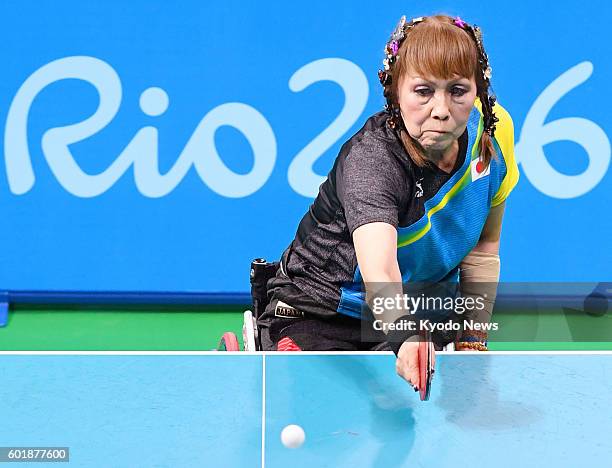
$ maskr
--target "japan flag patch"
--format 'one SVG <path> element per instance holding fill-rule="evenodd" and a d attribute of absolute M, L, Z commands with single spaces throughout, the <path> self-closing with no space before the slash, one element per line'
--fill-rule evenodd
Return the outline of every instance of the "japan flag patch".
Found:
<path fill-rule="evenodd" d="M 483 162 L 478 158 L 471 161 L 471 178 L 473 182 L 481 178 L 488 176 L 490 173 L 490 164 L 485 167 Z"/>

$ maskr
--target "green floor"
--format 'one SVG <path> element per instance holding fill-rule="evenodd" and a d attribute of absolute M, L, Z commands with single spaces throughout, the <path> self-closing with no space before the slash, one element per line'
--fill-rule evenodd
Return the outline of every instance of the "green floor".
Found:
<path fill-rule="evenodd" d="M 499 324 L 498 332 L 491 332 L 490 337 L 490 350 L 531 350 L 535 351 L 544 350 L 612 350 L 612 312 L 599 316 L 589 315 L 580 310 L 567 308 L 557 309 L 537 308 L 529 311 L 506 309 L 496 309 L 492 319 Z"/>
<path fill-rule="evenodd" d="M 0 329 L 0 350 L 195 350 L 210 350 L 216 347 L 223 333 L 230 330 L 236 332 L 241 340 L 242 315 L 239 310 L 206 311 L 108 310 L 36 310 L 22 309 L 9 312 L 9 321 L 6 327 Z"/>
<path fill-rule="evenodd" d="M 234 331 L 241 341 L 242 313 L 244 307 L 225 308 L 192 310 L 61 309 L 19 308 L 10 312 L 8 325 L 0 330 L 0 350 L 8 351 L 13 350 L 169 350 L 180 351 L 215 349 L 223 332 Z M 596 317 L 589 316 L 579 311 L 549 311 L 545 310 L 526 313 L 521 311 L 502 310 L 495 313 L 493 321 L 499 323 L 499 330 L 490 334 L 490 350 L 612 350 L 612 314 Z"/>

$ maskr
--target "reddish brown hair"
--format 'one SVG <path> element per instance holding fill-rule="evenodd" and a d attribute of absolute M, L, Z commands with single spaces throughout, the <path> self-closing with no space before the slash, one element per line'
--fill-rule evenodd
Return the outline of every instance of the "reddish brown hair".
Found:
<path fill-rule="evenodd" d="M 431 76 L 441 79 L 450 79 L 456 75 L 468 78 L 474 77 L 477 85 L 477 95 L 481 100 L 488 99 L 488 84 L 483 77 L 483 71 L 479 61 L 478 49 L 474 39 L 467 31 L 453 24 L 454 19 L 446 15 L 437 15 L 428 17 L 408 31 L 399 49 L 396 61 L 391 73 L 392 79 L 385 92 L 399 110 L 398 95 L 399 84 L 406 73 L 410 70 L 422 76 Z M 409 155 L 417 165 L 424 166 L 427 162 L 424 151 L 420 144 L 407 133 L 404 126 L 400 124 L 397 131 Z M 485 165 L 488 165 L 495 152 L 491 136 L 487 132 L 483 132 L 479 144 L 479 152 Z"/>

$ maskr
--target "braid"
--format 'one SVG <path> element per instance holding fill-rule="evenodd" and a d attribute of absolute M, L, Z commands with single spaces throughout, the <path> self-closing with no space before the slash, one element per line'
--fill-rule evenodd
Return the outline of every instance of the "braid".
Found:
<path fill-rule="evenodd" d="M 495 102 L 496 99 L 485 91 L 477 93 L 482 105 L 483 119 L 483 132 L 480 139 L 479 146 L 479 152 L 484 165 L 487 166 L 495 155 L 493 141 L 495 129 L 495 124 L 498 120 L 492 110 L 492 108 Z"/>
<path fill-rule="evenodd" d="M 399 132 L 405 130 L 401 113 L 394 90 L 394 84 L 393 71 L 393 66 L 397 59 L 399 49 L 409 31 L 418 24 L 424 21 L 423 17 L 414 18 L 407 23 L 405 16 L 402 16 L 385 47 L 385 59 L 383 60 L 384 70 L 379 70 L 378 73 L 379 80 L 383 87 L 383 94 L 386 100 L 385 109 L 389 115 L 387 119 L 387 125 L 391 128 Z"/>
<path fill-rule="evenodd" d="M 463 29 L 467 31 L 475 42 L 478 54 L 478 59 L 480 67 L 482 71 L 482 76 L 476 76 L 479 91 L 478 96 L 481 102 L 484 122 L 484 131 L 488 133 L 490 137 L 494 138 L 494 133 L 496 128 L 496 124 L 499 120 L 495 115 L 493 110 L 496 100 L 495 96 L 489 95 L 490 81 L 492 70 L 489 64 L 488 57 L 484 49 L 482 38 L 482 32 L 478 26 L 470 26 L 466 23 Z"/>
<path fill-rule="evenodd" d="M 464 22 L 463 29 L 469 33 L 475 43 L 478 55 L 478 62 L 482 73 L 476 75 L 476 80 L 478 91 L 477 95 L 481 103 L 481 108 L 483 116 L 483 132 L 480 139 L 479 146 L 479 153 L 484 165 L 487 166 L 495 155 L 493 140 L 496 128 L 496 124 L 499 120 L 493 110 L 496 100 L 494 95 L 489 94 L 490 80 L 492 72 L 487 55 L 484 49 L 481 30 L 477 25 L 471 26 Z"/>

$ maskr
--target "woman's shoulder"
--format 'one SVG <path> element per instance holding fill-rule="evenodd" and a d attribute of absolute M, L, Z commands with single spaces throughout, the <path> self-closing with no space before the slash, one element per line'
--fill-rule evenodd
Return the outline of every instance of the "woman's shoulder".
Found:
<path fill-rule="evenodd" d="M 504 137 L 511 136 L 513 137 L 514 131 L 514 126 L 512 118 L 509 112 L 500 104 L 496 103 L 493 109 L 495 116 L 499 119 L 496 125 L 496 135 L 504 135 Z"/>
<path fill-rule="evenodd" d="M 514 126 L 512 118 L 507 109 L 498 102 L 496 102 L 493 108 L 493 112 L 498 120 L 495 126 L 495 134 L 494 138 L 498 145 L 506 162 L 507 165 L 515 165 L 514 158 Z M 481 122 L 483 117 L 481 103 L 479 99 L 476 99 L 474 106 L 479 110 Z"/>
<path fill-rule="evenodd" d="M 501 104 L 496 102 L 493 111 L 498 120 L 496 124 L 494 138 L 497 143 L 506 167 L 506 174 L 499 188 L 492 201 L 492 206 L 496 206 L 505 200 L 516 185 L 520 176 L 514 152 L 514 125 L 510 114 Z"/>
<path fill-rule="evenodd" d="M 496 139 L 500 140 L 511 140 L 513 143 L 514 131 L 513 119 L 507 109 L 498 102 L 496 102 L 493 108 L 493 111 L 498 120 L 495 131 Z M 476 99 L 474 105 L 478 110 L 482 117 L 482 107 L 479 99 Z"/>
<path fill-rule="evenodd" d="M 361 128 L 346 141 L 343 145 L 340 154 L 346 158 L 357 159 L 367 158 L 370 161 L 391 161 L 396 159 L 394 155 L 397 151 L 399 140 L 392 130 L 388 127 L 387 122 L 388 115 L 385 111 L 381 111 L 374 114 L 369 117 Z"/>
<path fill-rule="evenodd" d="M 497 141 L 503 154 L 506 159 L 511 155 L 514 160 L 514 126 L 513 121 L 508 111 L 501 105 L 496 103 L 494 110 L 495 115 L 499 119 L 496 125 L 495 138 Z"/>

